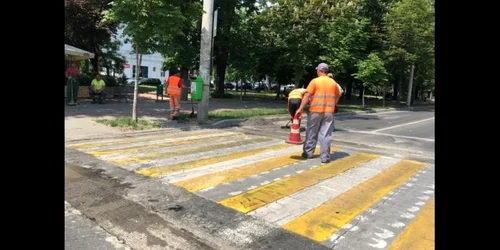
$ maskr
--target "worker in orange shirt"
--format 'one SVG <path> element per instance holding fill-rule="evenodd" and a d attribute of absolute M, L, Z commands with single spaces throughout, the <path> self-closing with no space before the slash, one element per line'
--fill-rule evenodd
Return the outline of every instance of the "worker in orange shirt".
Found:
<path fill-rule="evenodd" d="M 177 71 L 167 79 L 166 84 L 166 91 L 169 96 L 170 112 L 170 119 L 172 120 L 176 120 L 180 112 L 180 108 L 181 88 L 187 88 L 180 77 L 180 75 L 179 71 Z"/>
<path fill-rule="evenodd" d="M 304 108 L 310 99 L 310 104 L 309 113 L 307 117 L 306 133 L 302 156 L 304 159 L 312 158 L 318 141 L 320 144 L 320 156 L 322 164 L 330 162 L 331 137 L 333 128 L 334 114 L 335 107 L 341 96 L 341 92 L 335 80 L 327 76 L 329 72 L 329 66 L 325 63 L 320 63 L 316 68 L 317 77 L 312 80 L 307 87 L 300 106 L 295 113 L 302 119 L 302 113 Z"/>

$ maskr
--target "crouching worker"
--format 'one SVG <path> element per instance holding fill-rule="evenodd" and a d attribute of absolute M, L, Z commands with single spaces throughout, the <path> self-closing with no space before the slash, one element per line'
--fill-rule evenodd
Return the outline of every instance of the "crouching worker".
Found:
<path fill-rule="evenodd" d="M 183 83 L 183 82 L 179 75 L 179 72 L 176 72 L 176 73 L 169 77 L 166 82 L 166 89 L 168 96 L 169 94 L 170 114 L 170 119 L 172 120 L 176 120 L 180 112 L 180 108 L 181 108 L 180 104 L 181 94 L 181 88 L 187 88 Z"/>
<path fill-rule="evenodd" d="M 287 108 L 289 112 L 292 123 L 297 110 L 300 106 L 302 101 L 302 99 L 306 91 L 306 89 L 302 88 L 298 88 L 291 91 L 288 96 L 288 103 Z M 300 125 L 300 118 L 299 120 L 299 127 Z"/>
<path fill-rule="evenodd" d="M 96 95 L 97 95 L 99 99 L 98 100 L 99 104 L 102 104 L 104 99 L 105 99 L 106 94 L 105 89 L 105 83 L 103 79 L 101 79 L 101 75 L 97 72 L 95 79 L 93 79 L 90 86 L 89 87 L 89 94 L 92 100 L 92 104 L 96 103 Z"/>

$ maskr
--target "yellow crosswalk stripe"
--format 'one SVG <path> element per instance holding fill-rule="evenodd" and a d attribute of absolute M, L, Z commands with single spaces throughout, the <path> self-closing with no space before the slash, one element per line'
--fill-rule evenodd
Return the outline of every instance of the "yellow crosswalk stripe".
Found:
<path fill-rule="evenodd" d="M 181 187 L 191 192 L 195 192 L 207 188 L 216 186 L 224 183 L 228 183 L 236 180 L 266 171 L 292 164 L 303 160 L 300 155 L 302 151 L 297 152 L 277 157 L 260 161 L 235 168 L 213 173 L 208 174 L 177 182 L 174 183 L 174 185 Z M 319 154 L 320 149 L 316 147 L 315 154 Z M 337 148 L 331 148 L 331 152 L 337 151 Z"/>
<path fill-rule="evenodd" d="M 305 188 L 316 184 L 323 180 L 330 178 L 356 166 L 378 157 L 378 155 L 359 153 L 332 162 L 303 172 L 257 188 L 241 194 L 219 201 L 218 203 L 227 207 L 232 208 L 238 211 L 245 213 L 249 212 Z"/>
<path fill-rule="evenodd" d="M 284 225 L 283 228 L 316 241 L 320 242 L 325 240 L 362 212 L 370 207 L 415 174 L 428 164 L 407 160 L 402 160 L 384 171 L 362 183 L 352 188 L 331 200 L 295 219 Z"/>
<path fill-rule="evenodd" d="M 213 130 L 208 131 L 206 130 L 200 130 L 198 131 L 194 131 L 175 133 L 170 133 L 166 135 L 158 135 L 138 137 L 122 139 L 118 139 L 102 141 L 97 142 L 85 143 L 78 143 L 69 145 L 70 148 L 80 150 L 95 148 L 114 145 L 119 144 L 126 144 L 156 140 L 159 140 L 173 138 L 179 138 L 185 136 L 194 136 L 203 134 L 212 133 L 216 134 L 219 131 Z"/>
<path fill-rule="evenodd" d="M 405 228 L 393 242 L 389 247 L 388 250 L 434 250 L 435 248 L 435 198 L 433 197 L 425 206 L 420 212 L 414 220 L 408 225 Z"/>
<path fill-rule="evenodd" d="M 132 156 L 122 158 L 112 159 L 108 160 L 108 162 L 121 166 L 136 164 L 140 164 L 149 162 L 153 160 L 157 160 L 164 159 L 176 156 L 185 155 L 193 153 L 197 153 L 206 152 L 214 150 L 214 145 L 205 146 L 199 145 L 203 147 L 197 147 L 185 149 L 180 149 L 168 152 L 154 153 L 142 155 Z M 254 144 L 273 140 L 273 138 L 265 137 L 251 137 L 247 137 L 249 138 L 236 141 L 231 141 L 227 143 L 222 143 L 216 146 L 217 149 L 221 149 Z"/>
<path fill-rule="evenodd" d="M 168 147 L 184 145 L 197 143 L 220 138 L 228 137 L 228 134 L 220 135 L 215 134 L 214 136 L 194 139 L 185 140 L 181 140 L 164 143 L 155 144 L 147 145 L 134 146 L 123 148 L 112 150 L 95 151 L 91 151 L 87 152 L 87 153 L 97 157 L 114 154 L 124 153 L 128 153 L 140 151 L 144 151 L 158 149 Z M 249 136 L 242 133 L 237 133 L 239 134 L 231 135 L 231 138 L 239 138 Z"/>
<path fill-rule="evenodd" d="M 163 166 L 147 168 L 140 169 L 135 171 L 136 173 L 151 177 L 153 178 L 184 170 L 192 169 L 224 161 L 227 161 L 244 157 L 261 153 L 265 151 L 276 150 L 282 149 L 290 147 L 295 145 L 287 144 L 284 143 L 271 146 L 267 146 L 263 147 L 232 154 L 216 156 L 210 158 L 204 159 L 196 160 Z"/>

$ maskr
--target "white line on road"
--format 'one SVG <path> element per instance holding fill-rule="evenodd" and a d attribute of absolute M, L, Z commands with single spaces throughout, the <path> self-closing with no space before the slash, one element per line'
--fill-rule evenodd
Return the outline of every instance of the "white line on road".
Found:
<path fill-rule="evenodd" d="M 405 126 L 410 125 L 416 124 L 422 122 L 428 121 L 436 118 L 434 117 L 430 117 L 432 118 L 429 118 L 412 122 L 408 123 L 401 124 L 389 127 L 384 128 L 371 131 L 372 132 L 378 132 L 391 129 Z"/>
<path fill-rule="evenodd" d="M 435 140 L 433 139 L 419 137 L 405 136 L 401 135 L 397 135 L 382 133 L 378 133 L 374 131 L 365 131 L 351 130 L 343 129 L 343 131 L 345 131 L 355 133 L 369 134 L 376 135 L 388 136 L 396 138 L 411 139 L 430 142 L 435 142 Z"/>

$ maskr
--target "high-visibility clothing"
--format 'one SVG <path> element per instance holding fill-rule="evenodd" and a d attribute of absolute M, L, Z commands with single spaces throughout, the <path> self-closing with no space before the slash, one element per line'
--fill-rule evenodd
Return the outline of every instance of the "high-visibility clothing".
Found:
<path fill-rule="evenodd" d="M 341 94 L 337 83 L 332 79 L 327 76 L 320 76 L 313 79 L 309 84 L 306 90 L 306 92 L 310 93 L 312 97 L 309 110 L 310 112 L 325 113 L 333 113 L 335 109 L 335 105 L 337 100 Z"/>
<path fill-rule="evenodd" d="M 174 76 L 170 76 L 167 81 L 167 94 L 169 95 L 176 96 L 180 96 L 181 94 L 182 79 L 178 76 L 176 75 L 172 75 Z"/>
<path fill-rule="evenodd" d="M 302 99 L 302 98 L 306 91 L 306 89 L 302 88 L 297 88 L 299 89 L 295 89 L 290 92 L 288 96 L 289 99 L 296 99 L 294 98 Z"/>

